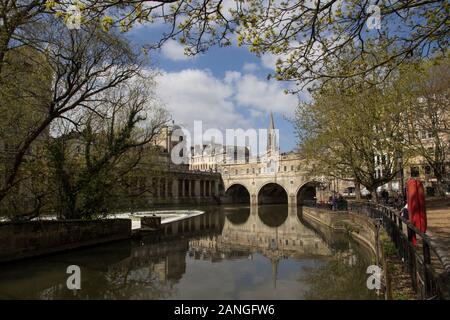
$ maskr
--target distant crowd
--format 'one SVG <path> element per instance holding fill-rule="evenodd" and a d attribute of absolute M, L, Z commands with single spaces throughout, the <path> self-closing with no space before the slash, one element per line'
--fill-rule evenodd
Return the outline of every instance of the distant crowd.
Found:
<path fill-rule="evenodd" d="M 388 192 L 387 190 L 383 190 L 377 194 L 379 203 L 399 210 L 403 209 L 406 203 L 406 201 L 400 192 Z M 320 207 L 324 207 L 331 210 L 335 211 L 342 210 L 347 210 L 348 202 L 341 193 L 335 193 L 329 196 L 328 200 L 317 204 L 315 199 L 314 202 L 314 206 Z M 364 197 L 367 200 L 372 200 L 372 196 L 370 194 Z"/>

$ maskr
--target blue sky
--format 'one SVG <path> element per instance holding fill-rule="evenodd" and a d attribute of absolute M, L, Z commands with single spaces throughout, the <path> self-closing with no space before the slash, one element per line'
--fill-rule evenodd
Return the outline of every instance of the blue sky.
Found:
<path fill-rule="evenodd" d="M 161 71 L 161 75 L 157 77 L 157 94 L 166 106 L 173 116 L 174 120 L 188 127 L 192 126 L 194 120 L 202 120 L 204 128 L 234 129 L 267 128 L 269 120 L 269 111 L 274 113 L 275 125 L 280 131 L 280 146 L 282 151 L 292 150 L 296 145 L 296 139 L 293 127 L 288 118 L 292 117 L 298 100 L 297 96 L 287 95 L 283 92 L 290 84 L 267 79 L 267 75 L 272 72 L 276 59 L 272 56 L 267 55 L 260 58 L 248 52 L 247 48 L 239 48 L 234 45 L 226 48 L 212 47 L 207 53 L 192 57 L 184 56 L 182 46 L 174 41 L 168 41 L 160 51 L 150 53 L 152 65 Z M 161 34 L 163 28 L 156 26 L 140 26 L 127 33 L 127 37 L 137 46 L 149 44 Z"/>

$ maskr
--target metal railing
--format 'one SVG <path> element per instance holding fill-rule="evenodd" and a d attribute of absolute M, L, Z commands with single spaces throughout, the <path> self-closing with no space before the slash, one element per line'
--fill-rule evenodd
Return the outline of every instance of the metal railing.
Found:
<path fill-rule="evenodd" d="M 373 219 L 379 220 L 394 244 L 398 254 L 410 275 L 413 289 L 421 299 L 450 299 L 450 294 L 449 288 L 450 280 L 450 272 L 449 267 L 445 264 L 437 247 L 429 236 L 419 230 L 407 220 L 401 216 L 399 212 L 392 208 L 374 203 L 362 202 L 349 202 L 348 210 L 359 214 L 363 214 Z M 413 245 L 411 240 L 414 234 L 417 240 L 416 245 Z"/>
<path fill-rule="evenodd" d="M 315 200 L 303 200 L 300 204 L 300 205 L 308 207 L 324 209 L 337 211 L 346 210 L 348 209 L 348 202 L 345 200 L 337 201 L 333 206 L 333 203 L 325 202 L 318 202 Z"/>

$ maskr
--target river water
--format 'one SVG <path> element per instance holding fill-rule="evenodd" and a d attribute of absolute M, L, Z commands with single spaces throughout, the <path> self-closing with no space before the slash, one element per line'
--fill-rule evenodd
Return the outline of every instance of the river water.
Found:
<path fill-rule="evenodd" d="M 376 299 L 375 292 L 366 288 L 366 268 L 373 263 L 374 258 L 369 251 L 342 233 L 333 232 L 301 217 L 301 208 L 293 208 L 281 205 L 266 205 L 258 207 L 232 206 L 196 207 L 207 212 L 203 215 L 165 225 L 159 235 L 147 237 L 139 240 L 120 241 L 104 245 L 7 264 L 0 266 L 0 299 Z M 66 283 L 69 276 L 66 272 L 68 265 L 78 265 L 81 271 L 81 290 L 68 290 Z"/>

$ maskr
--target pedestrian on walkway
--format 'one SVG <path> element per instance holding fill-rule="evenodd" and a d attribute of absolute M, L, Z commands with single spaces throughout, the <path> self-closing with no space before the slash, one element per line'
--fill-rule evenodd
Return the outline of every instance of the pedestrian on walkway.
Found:
<path fill-rule="evenodd" d="M 403 208 L 402 208 L 400 212 L 402 217 L 407 220 L 409 219 L 409 215 L 407 202 Z"/>
<path fill-rule="evenodd" d="M 336 195 L 333 195 L 332 202 L 332 210 L 335 211 L 337 210 L 337 199 Z"/>

